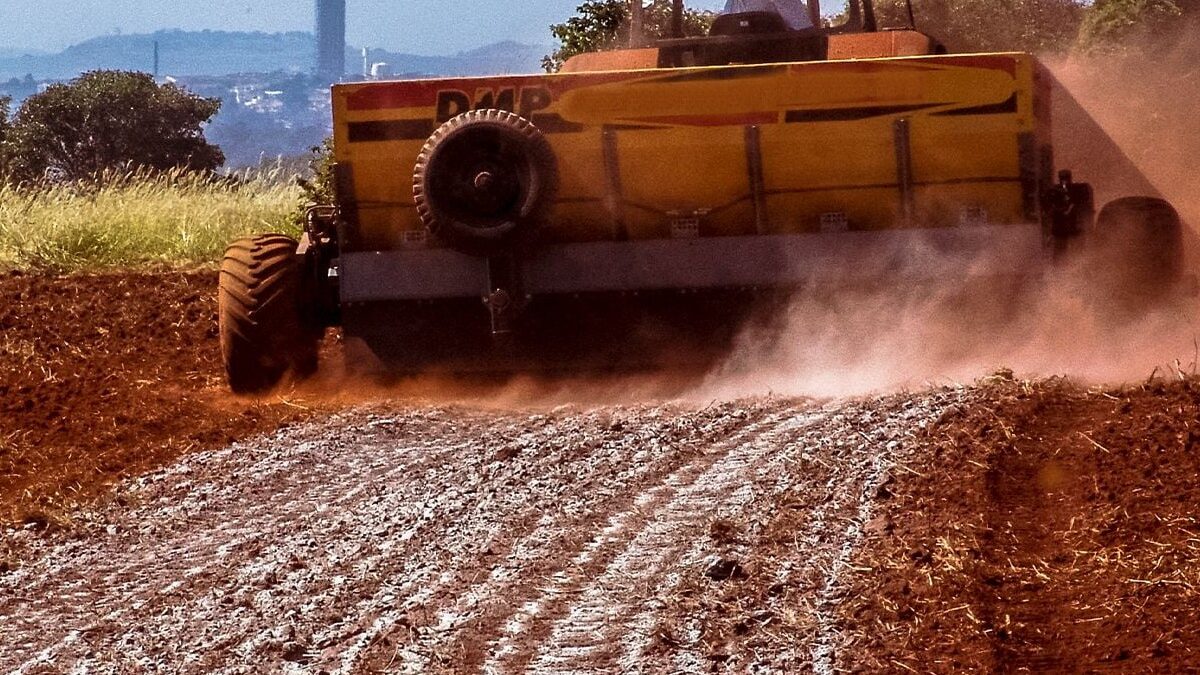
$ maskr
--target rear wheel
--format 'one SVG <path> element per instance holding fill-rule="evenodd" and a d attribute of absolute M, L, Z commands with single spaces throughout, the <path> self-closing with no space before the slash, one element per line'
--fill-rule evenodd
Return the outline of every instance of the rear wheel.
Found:
<path fill-rule="evenodd" d="M 1098 270 L 1104 281 L 1106 294 L 1110 300 L 1123 307 L 1145 309 L 1147 303 L 1154 304 L 1167 299 L 1177 290 L 1184 275 L 1183 228 L 1178 212 L 1165 200 L 1151 197 L 1128 197 L 1109 202 L 1096 218 L 1095 237 L 1100 266 Z"/>
<path fill-rule="evenodd" d="M 298 243 L 292 238 L 281 235 L 264 235 L 236 241 L 228 248 L 222 261 L 219 284 L 219 320 L 221 351 L 230 387 L 237 394 L 262 394 L 275 387 L 290 372 L 301 378 L 315 373 L 321 331 L 305 310 L 303 295 L 303 267 L 296 254 Z"/>

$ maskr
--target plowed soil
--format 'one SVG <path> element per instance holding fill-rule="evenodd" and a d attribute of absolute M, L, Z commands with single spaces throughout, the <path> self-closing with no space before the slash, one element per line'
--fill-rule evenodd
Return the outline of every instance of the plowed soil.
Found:
<path fill-rule="evenodd" d="M 664 650 L 740 670 L 765 664 L 783 671 L 850 672 L 1194 672 L 1200 660 L 1200 619 L 1194 610 L 1200 585 L 1200 384 L 1193 381 L 1116 390 L 1084 390 L 1060 380 L 1033 384 L 999 380 L 966 393 L 899 453 L 866 505 L 855 514 L 842 514 L 812 537 L 808 503 L 826 498 L 803 481 L 762 509 L 771 515 L 717 548 L 732 551 L 747 575 L 717 584 L 694 574 L 660 621 Z M 816 576 L 796 573 L 796 565 L 824 542 L 844 547 Z"/>
<path fill-rule="evenodd" d="M 853 399 L 750 398 L 716 403 L 471 402 L 383 398 L 323 413 L 225 398 L 216 377 L 210 274 L 55 280 L 16 278 L 11 287 L 38 291 L 0 310 L 4 334 L 53 341 L 54 349 L 5 349 L 28 356 L 4 395 L 8 442 L 37 458 L 57 448 L 72 460 L 40 460 L 88 493 L 112 497 L 55 522 L 26 517 L 3 535 L 10 557 L 0 565 L 1 672 L 711 672 L 1186 672 L 1200 660 L 1200 621 L 1193 614 L 1200 577 L 1200 384 L 1186 379 L 1122 389 L 1087 389 L 1065 381 L 1019 382 L 1004 373 L 971 386 Z M 25 327 L 42 297 L 46 307 L 77 307 L 56 333 Z M 67 485 L 8 454 L 13 486 Z M 87 366 L 89 352 L 102 344 L 119 379 Z M 142 316 L 111 308 L 126 292 L 144 294 Z M 13 402 L 18 387 L 26 399 L 53 402 L 57 415 Z M 59 383 L 39 371 L 40 362 L 73 376 Z M 9 501 L 21 509 L 46 504 L 20 495 Z M 104 462 L 90 454 L 95 446 L 110 449 Z M 113 492 L 98 486 L 125 476 Z"/>
<path fill-rule="evenodd" d="M 105 494 L 108 484 L 163 465 L 186 452 L 223 447 L 235 440 L 307 417 L 304 411 L 275 399 L 253 403 L 226 395 L 222 386 L 216 325 L 215 272 L 115 274 L 62 277 L 15 274 L 0 277 L 0 523 L 26 523 L 50 528 L 70 519 L 73 506 Z"/>

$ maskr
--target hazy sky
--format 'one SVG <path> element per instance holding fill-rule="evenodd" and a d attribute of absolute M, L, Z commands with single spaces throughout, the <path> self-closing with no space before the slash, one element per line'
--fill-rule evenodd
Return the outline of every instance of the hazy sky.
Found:
<path fill-rule="evenodd" d="M 271 32 L 313 29 L 314 1 L 305 0 L 0 0 L 0 48 L 56 51 L 89 38 L 114 32 L 139 33 L 165 29 L 257 30 Z M 348 39 L 351 44 L 422 54 L 448 54 L 507 39 L 536 44 L 551 44 L 548 26 L 570 16 L 582 0 L 348 0 Z M 709 9 L 723 4 L 722 0 L 690 0 L 689 6 Z"/>

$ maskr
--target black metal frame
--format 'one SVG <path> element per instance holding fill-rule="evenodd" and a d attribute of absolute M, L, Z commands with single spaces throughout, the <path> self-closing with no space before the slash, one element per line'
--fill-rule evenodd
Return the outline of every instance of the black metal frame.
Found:
<path fill-rule="evenodd" d="M 341 305 L 339 275 L 339 256 L 341 233 L 346 230 L 343 212 L 337 205 L 310 206 L 306 211 L 304 229 L 296 255 L 304 272 L 301 290 L 302 306 L 308 313 L 311 324 L 324 327 L 335 326 L 341 323 Z"/>
<path fill-rule="evenodd" d="M 745 16 L 748 32 L 687 38 L 683 36 L 684 1 L 675 0 L 673 4 L 672 25 L 672 39 L 658 41 L 660 68 L 725 65 L 735 63 L 773 63 L 826 60 L 828 53 L 828 36 L 838 34 L 875 32 L 879 30 L 873 0 L 850 0 L 848 20 L 841 26 L 827 28 L 819 25 L 803 30 L 780 28 L 781 24 L 762 21 L 761 11 L 731 16 L 735 18 Z M 915 24 L 910 0 L 908 0 L 909 28 Z M 809 8 L 819 21 L 819 3 L 814 2 Z"/>
<path fill-rule="evenodd" d="M 868 282 L 875 279 L 908 280 L 1012 276 L 1040 271 L 1034 263 L 1046 249 L 1040 224 L 984 225 L 970 227 L 899 228 L 883 231 L 851 231 L 836 233 L 776 234 L 623 241 L 599 241 L 545 245 L 501 261 L 437 248 L 347 253 L 344 258 L 343 297 L 348 304 L 394 301 L 435 302 L 459 300 L 490 303 L 496 290 L 505 290 L 507 307 L 518 311 L 506 319 L 518 318 L 521 306 L 531 298 L 583 294 L 635 294 L 652 291 L 688 293 L 734 290 L 793 289 Z"/>
<path fill-rule="evenodd" d="M 849 16 L 847 22 L 841 26 L 830 28 L 826 28 L 816 25 L 820 15 L 819 2 L 815 3 L 816 10 L 812 11 L 813 3 L 806 2 L 814 19 L 815 28 L 827 34 L 870 32 L 875 32 L 879 31 L 874 5 L 874 0 L 849 0 Z M 673 39 L 684 39 L 684 13 L 686 9 L 684 0 L 673 0 L 671 23 Z M 911 0 L 905 0 L 907 14 L 909 21 L 908 28 L 915 29 L 915 14 Z"/>

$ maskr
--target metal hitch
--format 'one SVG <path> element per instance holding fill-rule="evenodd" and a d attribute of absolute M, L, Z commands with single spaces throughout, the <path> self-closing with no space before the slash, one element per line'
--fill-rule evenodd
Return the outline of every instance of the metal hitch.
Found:
<path fill-rule="evenodd" d="M 513 254 L 489 258 L 487 263 L 488 279 L 488 294 L 482 299 L 490 314 L 492 336 L 499 341 L 504 341 L 512 334 L 516 322 L 527 303 L 520 272 L 521 267 L 519 259 Z"/>
<path fill-rule="evenodd" d="M 1066 252 L 1070 241 L 1079 237 L 1091 229 L 1096 216 L 1093 190 L 1091 185 L 1084 183 L 1075 183 L 1071 170 L 1061 170 L 1058 175 L 1058 183 L 1044 191 L 1043 200 L 1049 231 L 1054 244 L 1054 254 L 1059 255 Z"/>

